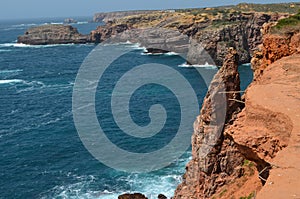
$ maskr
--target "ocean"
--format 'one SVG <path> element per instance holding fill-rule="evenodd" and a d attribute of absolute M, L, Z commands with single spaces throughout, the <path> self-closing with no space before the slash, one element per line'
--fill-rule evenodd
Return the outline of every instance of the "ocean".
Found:
<path fill-rule="evenodd" d="M 120 194 L 127 192 L 141 192 L 151 199 L 162 193 L 168 197 L 172 196 L 176 187 L 180 182 L 186 164 L 191 158 L 190 148 L 181 156 L 173 161 L 165 168 L 145 173 L 119 171 L 109 167 L 99 161 L 91 155 L 82 142 L 75 127 L 72 110 L 72 98 L 74 85 L 78 71 L 87 56 L 97 47 L 93 44 L 78 44 L 39 46 L 22 45 L 16 43 L 17 36 L 24 34 L 25 30 L 30 27 L 47 23 L 63 23 L 63 18 L 0 21 L 0 171 L 0 198 L 101 198 L 105 199 L 116 198 Z M 174 138 L 177 127 L 176 120 L 179 113 L 177 109 L 178 103 L 171 92 L 156 85 L 151 85 L 137 91 L 131 113 L 134 121 L 143 127 L 149 123 L 149 116 L 145 113 L 150 106 L 157 101 L 167 106 L 168 115 L 169 119 L 164 129 L 167 133 L 162 136 L 151 139 L 139 140 L 121 134 L 116 129 L 115 124 L 106 123 L 107 137 L 116 144 L 120 144 L 122 149 L 140 153 L 157 150 L 170 142 Z M 123 75 L 122 69 L 137 64 L 156 63 L 170 66 L 186 76 L 194 86 L 200 107 L 208 87 L 195 76 L 195 71 L 185 66 L 183 58 L 174 53 L 159 55 L 144 55 L 142 48 L 135 44 L 126 43 L 113 45 L 109 48 L 112 52 L 117 48 L 125 48 L 131 50 L 122 61 L 122 66 L 114 68 L 107 73 L 107 80 Z M 239 67 L 243 91 L 252 80 L 252 72 L 248 63 Z M 73 24 L 82 33 L 88 33 L 102 23 L 88 23 L 91 18 L 81 17 L 78 24 Z M 101 114 L 107 114 L 101 99 L 110 96 L 97 91 L 96 96 L 96 113 Z M 217 71 L 217 67 L 202 66 L 201 70 L 206 74 L 214 75 Z M 192 132 L 192 123 L 186 127 Z"/>

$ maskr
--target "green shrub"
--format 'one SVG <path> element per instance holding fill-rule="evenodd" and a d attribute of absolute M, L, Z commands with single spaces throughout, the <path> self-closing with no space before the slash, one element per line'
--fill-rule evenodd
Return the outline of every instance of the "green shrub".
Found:
<path fill-rule="evenodd" d="M 278 30 L 282 29 L 286 27 L 294 27 L 300 25 L 300 11 L 299 13 L 290 17 L 283 19 L 279 20 L 276 26 L 273 27 L 273 28 Z"/>

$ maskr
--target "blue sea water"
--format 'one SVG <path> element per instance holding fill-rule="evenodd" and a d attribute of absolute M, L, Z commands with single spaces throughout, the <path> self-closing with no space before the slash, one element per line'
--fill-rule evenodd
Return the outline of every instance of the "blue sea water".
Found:
<path fill-rule="evenodd" d="M 92 44 L 35 46 L 16 44 L 16 37 L 24 33 L 26 29 L 32 26 L 48 23 L 62 23 L 63 19 L 43 19 L 0 21 L 0 174 L 0 198 L 116 198 L 120 194 L 126 192 L 142 192 L 150 198 L 156 198 L 158 193 L 162 193 L 169 197 L 173 195 L 174 190 L 180 181 L 186 164 L 190 158 L 190 149 L 166 168 L 148 173 L 129 173 L 117 171 L 102 164 L 89 153 L 80 140 L 73 122 L 72 107 L 72 95 L 75 79 L 80 66 L 86 57 L 96 46 Z M 143 50 L 132 44 L 118 44 L 117 48 L 133 48 L 123 62 L 129 65 L 140 63 L 150 63 L 154 62 L 168 65 L 175 68 L 188 76 L 195 83 L 200 105 L 208 87 L 202 82 L 197 84 L 198 80 L 190 68 L 178 67 L 185 61 L 180 57 L 174 54 L 157 56 L 146 56 L 142 55 Z M 155 150 L 161 147 L 172 139 L 174 135 L 170 133 L 163 139 L 151 139 L 141 145 L 147 148 L 139 148 L 141 143 L 131 139 L 124 139 L 120 143 L 125 150 Z M 239 67 L 243 91 L 252 80 L 252 73 L 249 65 L 243 65 Z M 83 33 L 88 33 L 100 24 L 88 23 L 89 18 L 80 18 L 80 24 L 73 24 Z M 176 106 L 176 100 L 168 100 L 165 104 L 170 107 L 170 118 L 176 118 L 177 110 L 171 108 Z M 149 122 L 143 111 L 132 119 L 142 125 Z M 146 99 L 136 97 L 133 109 L 139 110 L 144 108 Z M 111 132 L 108 137 L 118 143 L 117 137 L 123 136 L 114 133 L 114 126 L 106 126 Z M 108 74 L 113 78 L 120 75 L 121 71 L 117 67 Z M 208 74 L 214 74 L 218 69 L 211 67 L 201 69 Z M 157 93 L 163 91 L 157 86 L 150 86 L 154 91 L 149 95 L 155 97 Z M 149 88 L 145 88 L 138 91 L 135 95 L 146 96 Z M 103 111 L 103 104 L 96 101 L 96 109 Z M 165 130 L 173 132 L 177 125 L 171 125 Z M 164 97 L 168 99 L 170 93 L 166 92 Z"/>

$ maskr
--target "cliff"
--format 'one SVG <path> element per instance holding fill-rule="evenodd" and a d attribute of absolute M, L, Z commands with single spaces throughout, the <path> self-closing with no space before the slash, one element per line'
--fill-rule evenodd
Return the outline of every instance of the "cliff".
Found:
<path fill-rule="evenodd" d="M 210 108 L 212 104 L 210 98 L 206 97 L 201 110 L 201 114 L 195 122 L 192 140 L 192 159 L 188 164 L 182 182 L 178 187 L 175 193 L 174 199 L 193 198 L 275 198 L 296 198 L 300 196 L 299 186 L 300 166 L 300 127 L 299 123 L 300 101 L 300 55 L 298 50 L 300 37 L 299 32 L 300 28 L 293 25 L 293 31 L 286 26 L 283 32 L 269 32 L 276 29 L 265 25 L 263 43 L 253 59 L 255 79 L 247 89 L 241 101 L 235 96 L 227 96 L 227 103 L 231 97 L 245 106 L 228 106 L 226 114 L 226 122 L 217 141 L 213 146 L 208 155 L 203 158 L 199 152 L 207 142 L 205 134 L 212 135 L 213 131 L 205 127 L 207 123 L 214 122 L 216 118 Z M 232 117 L 228 117 L 232 111 L 240 109 L 234 107 L 242 108 L 240 112 L 232 114 Z M 219 90 L 211 86 L 208 93 L 214 93 Z M 229 78 L 233 85 L 239 82 L 235 78 Z M 218 76 L 222 75 L 222 68 L 213 81 L 213 86 Z M 238 85 L 232 91 L 238 91 Z M 227 92 L 228 95 L 237 92 Z M 227 57 L 225 64 L 229 62 Z M 231 60 L 231 66 L 235 66 Z"/>
<path fill-rule="evenodd" d="M 79 33 L 77 29 L 69 25 L 44 25 L 42 26 L 34 27 L 27 30 L 23 36 L 19 36 L 17 42 L 20 43 L 35 45 L 59 44 L 65 44 L 72 43 L 77 44 L 86 43 L 90 41 L 89 35 L 83 35 Z"/>
<path fill-rule="evenodd" d="M 124 11 L 108 12 L 96 13 L 93 18 L 93 22 L 106 22 L 113 21 L 117 19 L 123 18 L 129 16 L 143 14 L 155 12 L 156 11 L 152 11 L 142 10 L 140 11 Z"/>
<path fill-rule="evenodd" d="M 283 17 L 289 16 L 289 13 L 280 13 L 267 11 L 257 12 L 255 10 L 247 11 L 240 5 L 236 6 L 222 7 L 213 8 L 164 11 L 152 11 L 141 13 L 121 12 L 125 17 L 119 17 L 117 13 L 112 13 L 104 26 L 100 26 L 95 30 L 91 32 L 91 40 L 95 42 L 102 42 L 119 35 L 120 41 L 128 41 L 141 43 L 147 48 L 154 48 L 147 45 L 156 43 L 156 48 L 163 49 L 167 46 L 171 46 L 175 43 L 181 43 L 183 36 L 178 37 L 176 31 L 182 34 L 186 37 L 201 45 L 212 58 L 215 64 L 222 66 L 226 53 L 226 49 L 233 47 L 238 50 L 239 60 L 239 64 L 245 63 L 249 63 L 253 54 L 257 47 L 262 41 L 261 29 L 264 23 L 270 22 L 274 22 Z M 199 46 L 191 44 L 184 49 L 187 53 L 187 59 L 190 64 L 206 64 L 199 55 Z M 170 43 L 163 42 L 160 46 L 157 37 L 151 37 L 155 29 L 155 35 L 165 35 L 165 31 L 172 30 L 175 34 L 168 34 Z M 176 50 L 180 44 L 173 47 Z M 98 18 L 102 19 L 102 15 Z M 147 37 L 147 42 L 144 41 Z"/>

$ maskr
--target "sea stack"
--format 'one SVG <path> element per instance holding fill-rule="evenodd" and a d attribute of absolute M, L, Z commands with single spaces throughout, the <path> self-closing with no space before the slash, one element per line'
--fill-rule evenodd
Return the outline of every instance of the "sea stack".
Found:
<path fill-rule="evenodd" d="M 224 124 L 228 123 L 233 117 L 233 116 L 243 108 L 243 103 L 240 96 L 240 80 L 238 70 L 238 56 L 236 50 L 230 47 L 223 65 L 213 79 L 203 102 L 201 111 L 194 124 L 194 133 L 192 137 L 192 159 L 188 164 L 186 168 L 186 172 L 183 177 L 183 182 L 178 187 L 175 193 L 174 199 L 188 199 L 209 198 L 223 185 L 242 173 L 240 166 L 243 162 L 243 158 L 230 139 L 224 136 L 223 132 L 224 128 Z M 215 143 L 207 143 L 209 137 L 213 137 L 217 135 L 219 136 L 215 139 Z M 205 157 L 202 152 L 206 148 L 211 148 Z"/>

